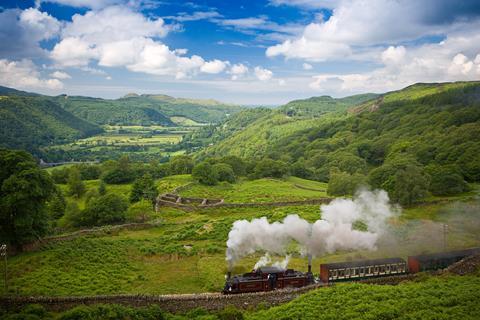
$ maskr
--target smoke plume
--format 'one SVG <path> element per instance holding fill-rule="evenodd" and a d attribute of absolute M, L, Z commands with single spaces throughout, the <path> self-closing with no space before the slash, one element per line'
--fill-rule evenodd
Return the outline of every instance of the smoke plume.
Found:
<path fill-rule="evenodd" d="M 261 250 L 269 255 L 262 257 L 257 265 L 267 264 L 271 262 L 270 254 L 285 254 L 288 245 L 293 241 L 298 243 L 300 254 L 318 256 L 340 250 L 351 250 L 360 249 L 375 250 L 378 238 L 384 233 L 386 220 L 398 213 L 399 209 L 390 205 L 387 193 L 382 190 L 369 191 L 363 190 L 357 193 L 353 199 L 346 199 L 342 198 L 334 199 L 331 203 L 321 206 L 321 218 L 312 224 L 296 215 L 289 215 L 281 222 L 269 223 L 266 217 L 250 220 L 238 220 L 234 222 L 227 241 L 226 259 L 230 268 L 240 259 Z M 360 221 L 364 228 L 353 227 Z"/>

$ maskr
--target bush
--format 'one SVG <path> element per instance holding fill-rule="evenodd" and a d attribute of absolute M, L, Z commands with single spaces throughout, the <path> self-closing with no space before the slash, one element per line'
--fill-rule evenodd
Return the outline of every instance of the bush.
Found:
<path fill-rule="evenodd" d="M 430 177 L 430 181 L 429 190 L 432 194 L 437 195 L 451 195 L 460 193 L 464 192 L 468 190 L 468 186 L 457 168 L 453 166 L 446 166 L 430 165 L 426 167 L 426 171 Z"/>
<path fill-rule="evenodd" d="M 217 184 L 218 180 L 218 173 L 214 170 L 214 166 L 207 162 L 203 162 L 195 166 L 192 172 L 192 177 L 198 181 L 202 184 L 209 185 L 213 185 Z"/>
<path fill-rule="evenodd" d="M 123 222 L 125 220 L 128 203 L 124 197 L 114 194 L 106 194 L 106 195 L 93 198 L 87 205 L 84 211 L 83 211 L 81 224 L 86 226 L 103 225 Z"/>
<path fill-rule="evenodd" d="M 280 178 L 287 174 L 288 170 L 287 165 L 282 161 L 266 158 L 258 162 L 255 167 L 254 174 L 256 178 L 271 177 Z"/>
<path fill-rule="evenodd" d="M 191 157 L 182 155 L 183 156 L 177 156 L 171 159 L 169 163 L 170 169 L 170 174 L 174 175 L 183 174 L 188 174 L 192 173 L 192 170 L 194 166 L 194 163 Z"/>
<path fill-rule="evenodd" d="M 134 180 L 134 176 L 132 171 L 130 170 L 124 170 L 120 168 L 115 168 L 105 172 L 102 176 L 102 180 L 107 183 L 110 184 L 123 184 L 132 182 Z"/>
<path fill-rule="evenodd" d="M 337 196 L 353 195 L 358 188 L 362 185 L 366 185 L 366 177 L 363 175 L 358 173 L 352 174 L 338 170 L 337 168 L 333 168 L 330 174 L 330 179 L 328 185 L 327 193 L 330 195 Z"/>
<path fill-rule="evenodd" d="M 217 173 L 218 181 L 225 181 L 230 183 L 234 183 L 236 179 L 234 171 L 230 165 L 225 163 L 218 163 L 214 165 L 213 166 L 213 171 Z"/>
<path fill-rule="evenodd" d="M 129 207 L 127 212 L 126 217 L 128 221 L 137 222 L 144 222 L 150 219 L 150 218 L 154 212 L 153 207 L 151 201 L 145 200 L 140 200 Z"/>
<path fill-rule="evenodd" d="M 136 179 L 132 187 L 129 200 L 133 203 L 144 199 L 148 200 L 152 203 L 154 203 L 156 198 L 158 194 L 158 190 L 153 179 L 150 174 L 144 174 L 143 177 Z"/>
<path fill-rule="evenodd" d="M 243 313 L 239 310 L 233 306 L 230 305 L 221 311 L 217 313 L 217 316 L 219 320 L 243 320 L 244 318 Z"/>
<path fill-rule="evenodd" d="M 67 183 L 68 189 L 68 194 L 75 197 L 80 198 L 85 192 L 85 186 L 82 180 L 81 181 L 80 171 L 76 168 L 71 168 L 69 171 L 68 179 Z"/>

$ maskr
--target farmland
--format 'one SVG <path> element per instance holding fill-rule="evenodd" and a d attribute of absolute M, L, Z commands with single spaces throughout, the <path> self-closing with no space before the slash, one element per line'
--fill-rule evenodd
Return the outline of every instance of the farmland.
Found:
<path fill-rule="evenodd" d="M 149 160 L 157 159 L 155 160 L 168 159 L 170 155 L 182 154 L 181 150 L 174 147 L 182 141 L 184 135 L 196 129 L 194 126 L 184 127 L 142 126 L 138 125 L 124 126 L 118 126 L 106 125 L 104 128 L 104 133 L 86 138 L 75 140 L 74 142 L 46 147 L 42 150 L 51 158 L 84 160 L 89 160 L 100 159 L 104 160 L 117 158 L 124 154 L 130 155 L 132 159 Z"/>

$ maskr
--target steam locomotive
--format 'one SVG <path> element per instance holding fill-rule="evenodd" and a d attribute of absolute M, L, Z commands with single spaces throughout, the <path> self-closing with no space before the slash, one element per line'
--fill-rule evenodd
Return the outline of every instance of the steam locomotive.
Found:
<path fill-rule="evenodd" d="M 318 280 L 315 279 L 311 271 L 311 264 L 309 259 L 308 271 L 305 273 L 291 269 L 283 269 L 275 267 L 262 267 L 249 273 L 232 276 L 228 273 L 223 293 L 228 294 L 268 291 L 290 287 L 295 288 L 301 287 L 316 283 L 327 283 L 345 281 L 357 281 L 365 279 L 400 275 L 409 273 L 413 273 L 443 269 L 469 256 L 480 254 L 480 247 L 463 250 L 437 253 L 413 256 L 409 256 L 407 261 L 401 258 L 392 258 L 369 260 L 365 260 L 320 264 L 320 276 Z"/>

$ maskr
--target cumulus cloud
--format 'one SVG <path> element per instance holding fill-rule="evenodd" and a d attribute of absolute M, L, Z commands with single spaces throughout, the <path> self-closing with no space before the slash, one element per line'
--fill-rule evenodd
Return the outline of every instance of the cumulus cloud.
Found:
<path fill-rule="evenodd" d="M 216 59 L 211 61 L 206 62 L 201 66 L 200 71 L 206 73 L 212 74 L 216 74 L 221 72 L 226 68 L 229 63 L 228 61 L 222 61 L 220 60 Z"/>
<path fill-rule="evenodd" d="M 97 62 L 100 67 L 126 67 L 129 71 L 160 75 L 171 75 L 178 79 L 184 78 L 200 73 L 217 74 L 225 70 L 230 62 L 216 59 L 210 61 L 206 61 L 198 55 L 186 56 L 187 49 L 171 49 L 159 40 L 166 35 L 171 29 L 161 18 L 149 19 L 128 7 L 122 6 L 113 6 L 98 10 L 74 15 L 71 23 L 68 23 L 62 31 L 62 40 L 56 44 L 51 53 L 51 58 L 56 62 L 57 66 L 70 67 L 87 67 L 93 62 Z"/>
<path fill-rule="evenodd" d="M 61 71 L 56 71 L 50 74 L 50 76 L 54 78 L 61 79 L 70 79 L 71 77 L 68 73 Z"/>
<path fill-rule="evenodd" d="M 45 89 L 56 90 L 64 88 L 62 82 L 57 79 L 51 78 L 42 78 L 34 63 L 30 60 L 12 61 L 5 59 L 0 59 L 0 84 L 6 86 L 23 89 Z"/>
<path fill-rule="evenodd" d="M 314 67 L 312 65 L 307 63 L 303 63 L 302 66 L 304 70 L 310 70 Z"/>
<path fill-rule="evenodd" d="M 6 45 L 0 46 L 0 55 L 5 58 L 9 57 L 18 59 L 20 57 L 40 56 L 45 54 L 44 50 L 40 47 L 39 43 L 43 40 L 48 40 L 57 36 L 61 29 L 62 23 L 50 15 L 35 8 L 30 8 L 25 10 L 9 9 L 0 12 L 0 42 Z"/>
<path fill-rule="evenodd" d="M 380 46 L 386 43 L 395 43 L 415 40 L 427 36 L 435 35 L 440 36 L 478 18 L 480 9 L 473 1 L 461 1 L 458 6 L 449 1 L 416 1 L 412 0 L 398 1 L 374 0 L 370 1 L 356 0 L 345 0 L 336 4 L 331 17 L 325 21 L 321 18 L 307 25 L 300 36 L 270 47 L 265 51 L 268 57 L 281 56 L 288 58 L 298 58 L 313 61 L 320 61 L 344 59 L 358 59 L 363 58 L 361 53 L 371 47 Z M 371 58 L 371 54 L 366 55 Z"/>
<path fill-rule="evenodd" d="M 239 63 L 241 64 L 235 64 L 231 67 L 229 72 L 232 76 L 231 78 L 232 80 L 236 80 L 240 77 L 244 75 L 249 71 L 248 67 L 243 64 Z"/>
<path fill-rule="evenodd" d="M 258 80 L 262 81 L 266 81 L 270 80 L 273 76 L 273 72 L 265 68 L 259 67 L 261 66 L 256 66 L 254 69 L 254 73 Z"/>
<path fill-rule="evenodd" d="M 467 80 L 478 80 L 480 76 L 480 60 L 478 56 L 480 52 L 480 34 L 463 32 L 451 36 L 437 44 L 428 44 L 415 48 L 407 49 L 401 46 L 387 48 L 381 54 L 382 67 L 363 73 L 339 74 L 323 74 L 315 76 L 310 84 L 310 88 L 322 92 L 326 91 L 347 94 L 369 91 L 382 92 L 399 89 L 416 82 L 439 82 Z"/>

